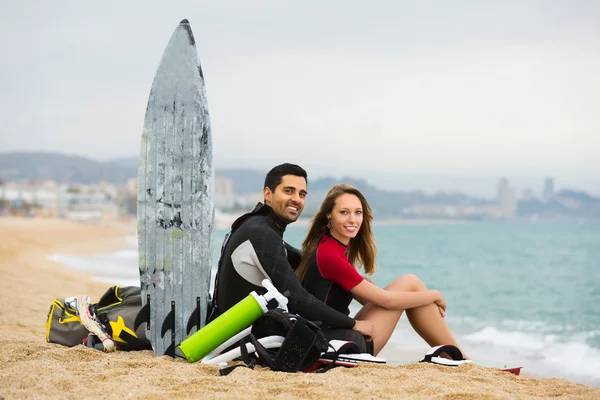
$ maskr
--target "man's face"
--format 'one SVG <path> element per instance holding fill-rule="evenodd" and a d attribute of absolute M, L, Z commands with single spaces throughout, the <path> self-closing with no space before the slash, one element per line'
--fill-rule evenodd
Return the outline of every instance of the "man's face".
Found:
<path fill-rule="evenodd" d="M 276 187 L 274 192 L 267 187 L 264 191 L 265 204 L 269 205 L 280 219 L 288 224 L 296 221 L 299 217 L 305 205 L 305 199 L 307 192 L 307 184 L 305 178 L 293 175 L 284 175 L 280 184 Z"/>

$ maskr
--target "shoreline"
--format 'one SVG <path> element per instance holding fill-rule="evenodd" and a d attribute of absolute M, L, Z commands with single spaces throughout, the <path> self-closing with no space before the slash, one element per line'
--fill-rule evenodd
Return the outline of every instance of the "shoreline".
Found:
<path fill-rule="evenodd" d="M 254 370 L 239 367 L 226 377 L 219 376 L 218 368 L 162 357 L 155 357 L 151 351 L 104 353 L 81 346 L 70 348 L 44 342 L 44 323 L 53 298 L 87 294 L 96 302 L 109 285 L 92 279 L 89 273 L 69 269 L 46 258 L 55 253 L 86 256 L 120 250 L 127 235 L 131 235 L 132 222 L 71 222 L 62 220 L 28 219 L 0 217 L 0 231 L 5 239 L 0 245 L 0 269 L 3 278 L 0 283 L 0 341 L 0 370 L 4 379 L 0 380 L 0 398 L 58 398 L 111 397 L 116 388 L 126 388 L 120 393 L 123 397 L 146 398 L 200 397 L 209 398 L 321 398 L 360 397 L 381 398 L 454 396 L 464 398 L 546 398 L 551 397 L 600 398 L 600 389 L 559 379 L 536 379 L 469 364 L 454 368 L 414 363 L 397 367 L 381 365 L 362 365 L 357 368 L 336 368 L 324 374 L 285 374 L 258 367 Z"/>

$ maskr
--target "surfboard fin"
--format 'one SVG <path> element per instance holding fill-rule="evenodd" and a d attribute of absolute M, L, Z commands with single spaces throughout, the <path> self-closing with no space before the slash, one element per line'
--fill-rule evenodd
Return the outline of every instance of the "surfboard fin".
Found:
<path fill-rule="evenodd" d="M 175 303 L 173 300 L 171 303 L 171 310 L 164 320 L 161 329 L 161 337 L 164 338 L 165 334 L 170 330 L 174 335 L 175 323 Z"/>
<path fill-rule="evenodd" d="M 171 344 L 165 351 L 164 355 L 171 356 L 169 357 L 175 358 L 175 347 L 174 343 L 171 343 Z"/>
<path fill-rule="evenodd" d="M 163 355 L 168 355 L 175 358 L 175 301 L 171 301 L 171 310 L 164 320 L 161 329 L 161 336 L 163 339 L 165 335 L 169 330 L 171 333 L 171 342 L 169 346 L 165 351 Z"/>
<path fill-rule="evenodd" d="M 151 326 L 150 325 L 150 299 L 148 294 L 148 297 L 146 305 L 141 308 L 136 317 L 134 321 L 134 331 L 137 331 L 138 327 L 143 323 L 147 323 L 147 330 L 149 330 Z"/>
<path fill-rule="evenodd" d="M 194 310 L 192 312 L 188 320 L 186 328 L 186 335 L 189 335 L 190 332 L 195 325 L 199 331 L 200 327 L 200 297 L 196 297 L 196 306 Z"/>

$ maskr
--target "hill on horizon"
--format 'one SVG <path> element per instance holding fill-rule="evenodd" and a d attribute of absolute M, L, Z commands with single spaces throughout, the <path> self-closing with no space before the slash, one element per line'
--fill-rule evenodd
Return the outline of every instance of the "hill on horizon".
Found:
<path fill-rule="evenodd" d="M 0 182 L 8 180 L 52 180 L 64 184 L 92 184 L 104 181 L 115 184 L 125 184 L 129 179 L 137 177 L 137 157 L 128 157 L 118 158 L 107 161 L 99 161 L 79 156 L 56 153 L 21 152 L 0 153 Z M 382 190 L 370 184 L 367 180 L 348 177 L 339 178 L 325 177 L 309 181 L 309 193 L 306 204 L 307 210 L 316 211 L 327 192 L 336 183 L 347 183 L 361 190 L 370 203 L 375 215 L 394 216 L 401 215 L 406 207 L 416 204 L 443 205 L 495 205 L 495 199 L 483 199 L 456 192 L 440 192 L 430 195 L 418 190 L 409 191 L 391 190 Z M 547 203 L 540 200 L 520 200 L 518 210 L 519 215 L 531 215 L 549 213 L 569 215 L 587 215 L 600 216 L 600 197 L 593 196 L 583 191 L 565 189 L 556 193 L 557 199 Z M 239 195 L 261 193 L 266 171 L 236 168 L 222 168 L 215 171 L 215 176 L 226 178 L 232 181 L 234 193 Z M 573 208 L 567 204 L 581 204 Z"/>
<path fill-rule="evenodd" d="M 137 157 L 125 157 L 102 162 L 83 157 L 56 153 L 17 152 L 0 154 L 0 180 L 53 180 L 59 183 L 71 184 L 91 184 L 105 181 L 115 184 L 125 184 L 129 179 L 137 177 Z M 309 193 L 306 206 L 311 209 L 316 209 L 330 188 L 336 183 L 347 183 L 356 187 L 362 191 L 377 214 L 396 215 L 406 206 L 417 202 L 441 203 L 445 202 L 479 204 L 486 201 L 471 198 L 463 194 L 454 194 L 429 196 L 420 191 L 408 191 L 410 192 L 381 190 L 370 184 L 366 180 L 349 177 L 338 178 L 327 177 L 309 181 Z M 226 168 L 215 170 L 215 176 L 231 179 L 235 193 L 240 195 L 261 192 L 266 172 L 252 169 Z"/>
<path fill-rule="evenodd" d="M 125 163 L 103 162 L 79 156 L 56 153 L 24 152 L 0 153 L 0 179 L 7 180 L 54 180 L 59 183 L 69 183 L 90 184 L 105 181 L 116 184 L 125 184 L 128 179 L 137 176 L 137 160 L 133 168 Z"/>

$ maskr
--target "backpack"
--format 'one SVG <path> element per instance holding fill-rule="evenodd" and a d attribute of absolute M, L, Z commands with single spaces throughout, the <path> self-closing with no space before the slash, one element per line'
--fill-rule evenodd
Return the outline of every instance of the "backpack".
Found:
<path fill-rule="evenodd" d="M 145 335 L 145 327 L 139 327 L 136 332 L 133 328 L 135 318 L 142 306 L 140 288 L 135 286 L 122 287 L 113 286 L 106 291 L 98 302 L 85 307 L 89 311 L 87 315 L 101 331 L 99 336 L 107 335 L 112 341 L 118 350 L 139 350 L 152 349 L 150 344 Z M 51 304 L 46 323 L 46 342 L 55 343 L 70 347 L 84 343 L 91 347 L 105 349 L 100 343 L 101 339 L 94 335 L 86 327 L 77 308 L 77 301 L 89 300 L 88 296 L 79 296 L 65 299 L 57 297 Z"/>
<path fill-rule="evenodd" d="M 289 313 L 277 308 L 268 311 L 253 323 L 250 335 L 239 342 L 243 360 L 247 367 L 252 368 L 259 363 L 276 371 L 291 372 L 306 371 L 315 365 L 323 353 L 329 348 L 329 344 L 320 328 L 314 323 L 298 315 Z M 269 336 L 281 336 L 285 338 L 279 348 L 266 348 L 257 340 Z M 251 359 L 246 348 L 246 343 L 250 343 L 255 347 L 258 357 Z M 227 375 L 240 364 L 232 367 L 224 368 L 220 371 L 221 375 Z"/>

